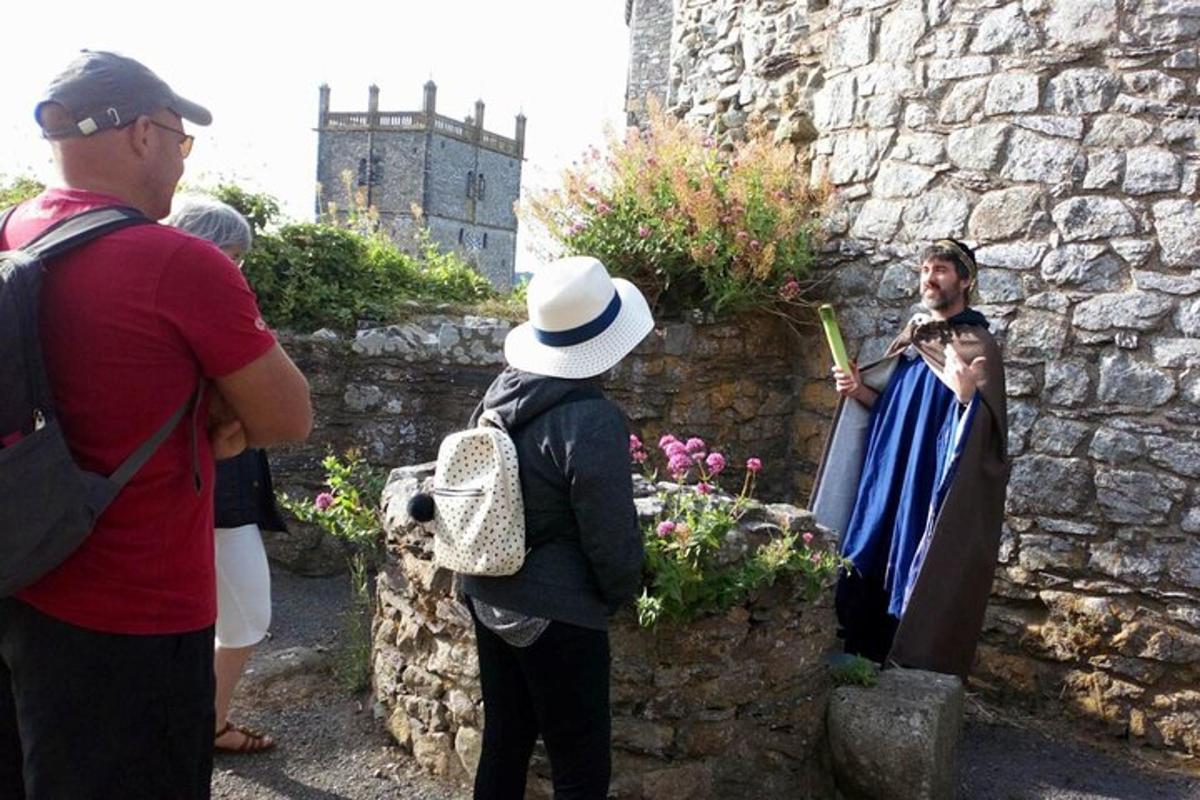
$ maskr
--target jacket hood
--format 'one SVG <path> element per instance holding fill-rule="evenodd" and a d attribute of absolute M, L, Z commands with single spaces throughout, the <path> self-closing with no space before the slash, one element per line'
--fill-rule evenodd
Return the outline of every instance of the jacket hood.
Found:
<path fill-rule="evenodd" d="M 474 416 L 473 421 L 483 409 L 497 412 L 508 430 L 512 431 L 557 404 L 570 392 L 585 388 L 599 390 L 600 378 L 572 380 L 534 374 L 508 367 L 495 379 L 487 391 L 480 408 Z"/>

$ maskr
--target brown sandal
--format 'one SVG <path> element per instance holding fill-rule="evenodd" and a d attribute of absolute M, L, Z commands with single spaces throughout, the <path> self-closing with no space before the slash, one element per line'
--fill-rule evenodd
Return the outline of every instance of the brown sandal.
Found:
<path fill-rule="evenodd" d="M 275 741 L 268 735 L 257 732 L 243 726 L 228 721 L 214 736 L 214 749 L 219 752 L 241 754 L 250 754 L 268 751 L 275 747 Z M 232 746 L 217 744 L 218 740 L 227 734 L 237 732 L 243 737 L 237 746 Z"/>

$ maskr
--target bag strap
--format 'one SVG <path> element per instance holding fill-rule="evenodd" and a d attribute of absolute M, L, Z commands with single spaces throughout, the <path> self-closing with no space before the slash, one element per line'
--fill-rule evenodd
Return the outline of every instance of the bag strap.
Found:
<path fill-rule="evenodd" d="M 115 484 L 118 490 L 124 487 L 157 450 L 185 416 L 190 408 L 198 408 L 203 391 L 202 383 L 167 420 L 146 440 L 110 475 L 109 480 Z M 193 479 L 199 488 L 199 479 L 198 457 L 193 424 L 193 435 L 191 439 Z"/>
<path fill-rule="evenodd" d="M 61 220 L 53 224 L 20 249 L 33 257 L 43 261 L 53 258 L 113 231 L 133 225 L 152 223 L 146 216 L 134 208 L 122 206 L 111 206 L 88 210 Z"/>
<path fill-rule="evenodd" d="M 151 223 L 141 212 L 129 207 L 114 206 L 88 210 L 56 222 L 18 250 L 29 256 L 29 260 L 15 264 L 13 284 L 18 298 L 17 306 L 23 338 L 23 357 L 27 366 L 26 372 L 31 398 L 38 407 L 49 413 L 51 396 L 44 369 L 37 323 L 38 311 L 35 273 L 27 271 L 40 263 L 44 269 L 48 260 L 115 230 L 133 225 Z M 0 220 L 1 235 L 17 205 L 6 210 Z"/>

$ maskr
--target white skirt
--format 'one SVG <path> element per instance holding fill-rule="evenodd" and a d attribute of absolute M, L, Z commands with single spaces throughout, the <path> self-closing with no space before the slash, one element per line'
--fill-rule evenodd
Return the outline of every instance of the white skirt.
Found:
<path fill-rule="evenodd" d="M 216 528 L 215 534 L 216 571 L 218 596 L 218 615 L 216 623 L 216 645 L 227 648 L 239 648 L 255 645 L 265 637 L 271 621 L 270 577 L 267 559 L 259 528 L 255 523 L 234 528 Z"/>

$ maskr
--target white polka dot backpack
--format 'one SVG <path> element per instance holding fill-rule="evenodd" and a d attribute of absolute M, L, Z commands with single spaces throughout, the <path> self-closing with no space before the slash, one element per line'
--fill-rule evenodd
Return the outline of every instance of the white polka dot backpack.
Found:
<path fill-rule="evenodd" d="M 501 576 L 514 574 L 521 568 L 526 554 L 524 512 L 516 448 L 499 416 L 491 410 L 483 412 L 476 427 L 451 434 L 440 444 L 434 481 L 434 559 L 437 566 L 468 575 Z"/>

